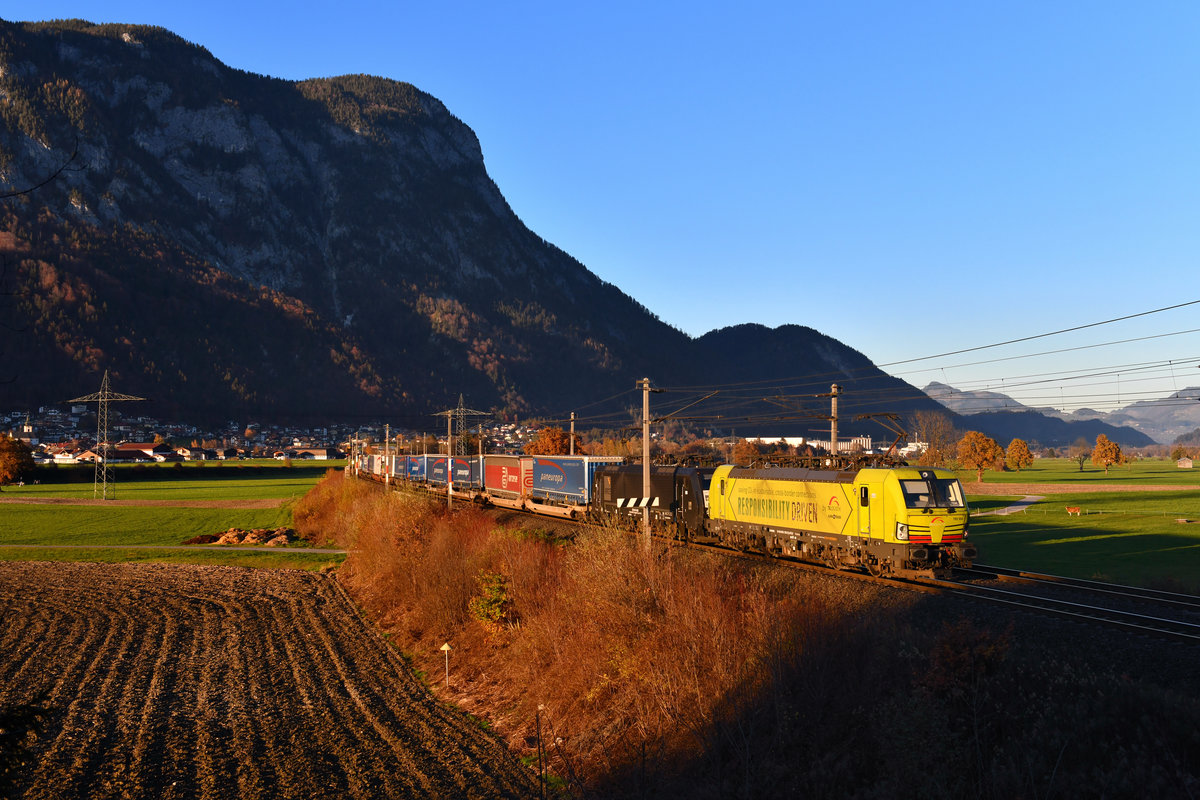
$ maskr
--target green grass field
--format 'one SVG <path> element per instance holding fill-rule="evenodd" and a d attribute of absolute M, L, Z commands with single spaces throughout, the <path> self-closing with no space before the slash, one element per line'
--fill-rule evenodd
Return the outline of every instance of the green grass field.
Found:
<path fill-rule="evenodd" d="M 1037 459 L 1032 466 L 1016 471 L 1003 472 L 985 471 L 983 482 L 991 484 L 1013 483 L 1069 483 L 1083 486 L 1101 484 L 1150 485 L 1182 485 L 1200 488 L 1200 469 L 1178 469 L 1172 459 L 1144 459 L 1130 464 L 1110 467 L 1107 475 L 1104 469 L 1085 461 L 1082 472 L 1076 461 L 1061 458 L 1056 459 Z M 976 473 L 972 470 L 960 470 L 957 475 L 969 492 L 970 485 L 976 481 Z"/>
<path fill-rule="evenodd" d="M 183 464 L 115 465 L 108 489 L 109 499 L 231 500 L 298 498 L 307 492 L 329 469 L 344 467 L 344 461 L 308 462 L 301 466 L 285 466 L 281 461 L 259 460 L 226 464 L 219 462 L 198 462 Z M 94 497 L 94 468 L 88 465 L 42 468 L 37 473 L 38 483 L 29 482 L 22 486 L 7 486 L 2 489 L 6 496 L 89 499 Z"/>
<path fill-rule="evenodd" d="M 1171 461 L 1144 461 L 1111 470 L 1106 480 L 1102 469 L 1087 465 L 1089 471 L 1080 475 L 1077 463 L 1060 460 L 1021 473 L 987 474 L 985 483 L 1063 484 L 1079 491 L 1044 495 L 1045 499 L 1013 515 L 975 516 L 971 524 L 973 542 L 980 548 L 980 563 L 1122 583 L 1200 591 L 1200 470 L 1178 470 Z M 1021 496 L 971 495 L 974 474 L 962 475 L 973 513 L 1007 507 Z M 1148 485 L 1178 485 L 1190 487 L 1183 491 L 1093 492 L 1094 487 L 1105 484 Z M 1066 506 L 1081 508 L 1080 516 L 1067 515 Z"/>
<path fill-rule="evenodd" d="M 0 560 L 152 561 L 319 569 L 342 561 L 342 555 L 323 553 L 277 553 L 201 546 L 188 550 L 155 550 L 147 546 L 174 547 L 195 536 L 220 533 L 232 527 L 247 529 L 291 526 L 293 501 L 304 495 L 336 462 L 288 467 L 279 462 L 252 462 L 244 466 L 204 464 L 116 466 L 109 488 L 109 496 L 120 500 L 211 501 L 245 502 L 255 500 L 280 501 L 271 508 L 196 508 L 169 506 L 92 505 L 0 503 Z M 93 468 L 82 466 L 41 470 L 39 483 L 6 487 L 0 497 L 38 499 L 93 499 Z"/>

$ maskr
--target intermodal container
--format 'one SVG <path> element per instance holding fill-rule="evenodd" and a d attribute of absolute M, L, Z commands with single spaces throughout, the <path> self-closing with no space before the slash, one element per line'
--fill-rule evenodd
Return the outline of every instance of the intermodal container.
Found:
<path fill-rule="evenodd" d="M 594 474 L 597 467 L 601 464 L 622 462 L 621 457 L 572 456 L 533 456 L 531 497 L 563 504 L 585 505 L 589 503 Z"/>
<path fill-rule="evenodd" d="M 443 485 L 447 484 L 447 457 L 430 455 L 426 457 L 426 478 L 429 483 Z"/>
<path fill-rule="evenodd" d="M 422 455 L 405 456 L 405 465 L 407 480 L 415 482 L 422 482 L 426 480 L 426 456 Z"/>
<path fill-rule="evenodd" d="M 456 489 L 478 488 L 481 484 L 481 456 L 466 457 L 457 455 L 453 460 L 453 480 Z"/>
<path fill-rule="evenodd" d="M 529 495 L 533 486 L 532 469 L 533 457 L 510 455 L 486 455 L 484 459 L 484 471 L 485 487 L 489 495 L 506 498 L 515 498 Z"/>

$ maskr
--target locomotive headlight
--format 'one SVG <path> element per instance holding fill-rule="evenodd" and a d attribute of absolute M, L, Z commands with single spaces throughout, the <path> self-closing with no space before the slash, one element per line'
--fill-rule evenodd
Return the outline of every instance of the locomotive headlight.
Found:
<path fill-rule="evenodd" d="M 907 541 L 909 537 L 908 528 L 907 524 L 903 523 L 896 523 L 896 539 L 902 541 Z"/>

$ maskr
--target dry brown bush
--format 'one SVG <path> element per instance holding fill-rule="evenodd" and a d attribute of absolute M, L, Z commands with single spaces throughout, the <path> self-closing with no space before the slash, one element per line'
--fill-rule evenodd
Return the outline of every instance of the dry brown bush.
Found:
<path fill-rule="evenodd" d="M 773 571 L 752 569 L 729 560 L 660 548 L 648 553 L 622 532 L 592 528 L 567 547 L 501 527 L 485 513 L 471 508 L 448 516 L 437 504 L 413 495 L 380 492 L 374 487 L 331 474 L 297 513 L 297 527 L 307 538 L 326 536 L 351 549 L 341 577 L 363 606 L 432 677 L 442 675 L 442 643 L 450 641 L 453 689 L 488 713 L 519 749 L 534 740 L 534 722 L 539 718 L 554 770 L 583 786 L 644 769 L 649 760 L 658 771 L 671 770 L 718 739 L 768 681 L 781 680 L 813 631 L 824 630 L 830 620 L 819 603 Z M 481 591 L 480 575 L 502 575 L 509 611 L 501 623 L 471 615 L 471 602 Z"/>

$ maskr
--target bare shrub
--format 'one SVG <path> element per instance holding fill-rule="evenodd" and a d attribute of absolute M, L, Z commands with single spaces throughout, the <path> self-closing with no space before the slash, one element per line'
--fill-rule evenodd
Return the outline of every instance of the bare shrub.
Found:
<path fill-rule="evenodd" d="M 500 721 L 518 746 L 531 736 L 539 705 L 554 769 L 584 785 L 646 768 L 670 770 L 735 727 L 734 719 L 767 682 L 782 680 L 810 632 L 826 623 L 816 603 L 805 604 L 793 580 L 781 581 L 773 571 L 750 569 L 727 560 L 685 552 L 645 551 L 623 532 L 595 528 L 569 547 L 507 531 L 475 508 L 450 514 L 419 496 L 357 490 L 332 477 L 319 488 L 323 510 L 298 508 L 297 525 L 303 532 L 318 526 L 351 551 L 341 577 L 359 601 L 431 675 L 441 666 L 441 643 L 453 642 L 454 684 L 504 712 Z M 502 614 L 478 613 L 496 603 L 502 586 Z"/>

